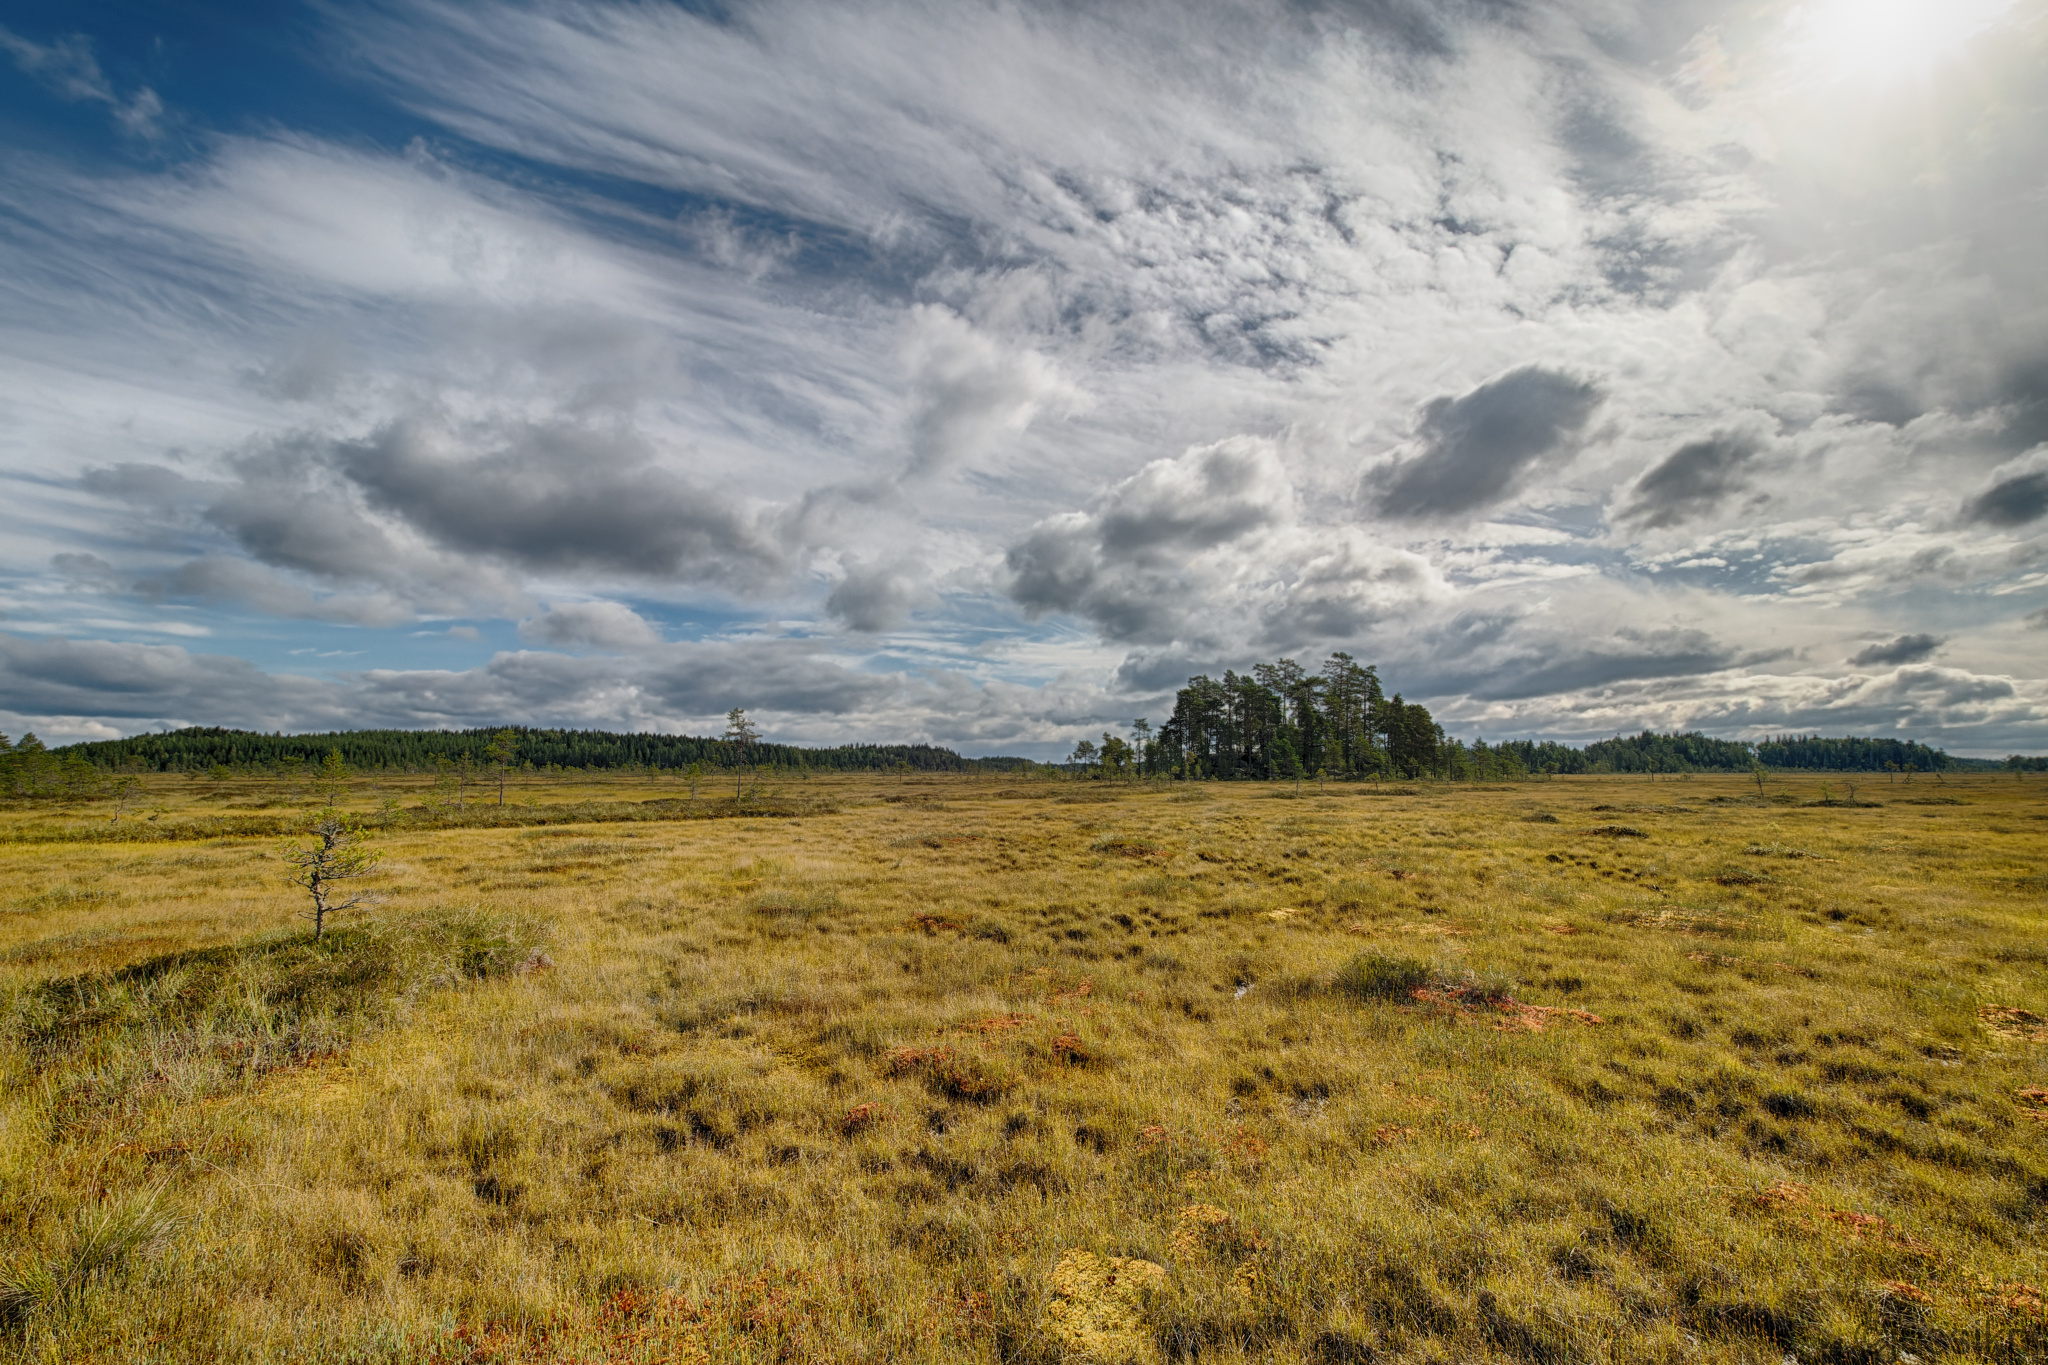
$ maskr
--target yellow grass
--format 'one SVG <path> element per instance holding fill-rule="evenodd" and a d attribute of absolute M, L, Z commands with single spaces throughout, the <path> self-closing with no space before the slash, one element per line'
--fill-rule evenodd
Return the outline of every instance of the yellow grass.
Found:
<path fill-rule="evenodd" d="M 2048 1359 L 2048 1125 L 2043 1118 L 2048 788 L 2006 778 L 1857 784 L 1860 806 L 1817 805 L 1822 779 L 1585 779 L 1496 788 L 1207 785 L 1154 789 L 996 779 L 814 779 L 759 796 L 778 816 L 385 830 L 384 904 L 312 948 L 265 822 L 306 816 L 269 781 L 157 779 L 138 811 L 15 809 L 0 816 L 0 1352 L 21 1360 L 1760 1361 Z M 514 785 L 508 819 L 640 813 L 653 798 L 731 804 L 730 788 L 586 779 Z M 360 781 L 345 804 L 418 806 L 424 786 Z M 167 838 L 233 818 L 238 837 Z"/>

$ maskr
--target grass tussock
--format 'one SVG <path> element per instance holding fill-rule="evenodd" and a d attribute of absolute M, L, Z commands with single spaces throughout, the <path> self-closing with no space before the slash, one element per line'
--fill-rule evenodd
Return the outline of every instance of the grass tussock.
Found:
<path fill-rule="evenodd" d="M 2047 999 L 2036 876 L 2048 838 L 2031 786 L 1959 779 L 1931 807 L 1840 801 L 1786 781 L 1766 799 L 1732 780 L 1562 779 L 1531 789 L 1339 786 L 1276 804 L 1265 787 L 840 779 L 803 783 L 730 819 L 692 819 L 673 780 L 593 778 L 513 787 L 507 807 L 398 818 L 426 794 L 401 782 L 350 793 L 383 855 L 385 905 L 309 937 L 275 856 L 275 829 L 305 814 L 259 779 L 149 793 L 169 837 L 109 838 L 60 812 L 0 813 L 0 1360 L 185 1360 L 494 1365 L 567 1361 L 1886 1361 L 2023 1362 L 2048 1357 Z"/>

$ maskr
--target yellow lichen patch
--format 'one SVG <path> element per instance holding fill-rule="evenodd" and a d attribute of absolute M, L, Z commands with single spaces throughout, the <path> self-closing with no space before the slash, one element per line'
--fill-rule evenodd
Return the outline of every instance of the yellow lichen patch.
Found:
<path fill-rule="evenodd" d="M 1155 1359 L 1156 1353 L 1144 1320 L 1147 1299 L 1165 1284 L 1166 1270 L 1162 1265 L 1140 1259 L 1097 1255 L 1086 1251 L 1068 1251 L 1061 1256 L 1049 1276 L 1050 1301 L 1046 1310 L 1050 1333 L 1072 1356 L 1095 1365 L 1115 1365 Z"/>
<path fill-rule="evenodd" d="M 1170 1244 L 1176 1257 L 1185 1260 L 1208 1254 L 1238 1258 L 1253 1255 L 1269 1246 L 1266 1240 L 1242 1226 L 1228 1212 L 1213 1204 L 1193 1203 L 1180 1209 Z"/>

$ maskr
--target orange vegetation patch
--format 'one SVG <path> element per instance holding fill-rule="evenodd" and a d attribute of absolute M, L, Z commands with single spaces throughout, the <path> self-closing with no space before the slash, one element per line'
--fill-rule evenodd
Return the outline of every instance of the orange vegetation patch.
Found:
<path fill-rule="evenodd" d="M 1562 923 L 1546 924 L 1540 927 L 1551 933 L 1566 936 L 1575 935 L 1581 932 L 1577 927 L 1571 924 Z"/>
<path fill-rule="evenodd" d="M 1921 1305 L 1928 1305 L 1934 1302 L 1932 1296 L 1911 1282 L 1889 1280 L 1881 1282 L 1888 1296 L 1906 1302 Z"/>
<path fill-rule="evenodd" d="M 1401 1142 L 1413 1140 L 1417 1135 L 1416 1130 L 1412 1127 L 1397 1125 L 1380 1125 L 1373 1130 L 1373 1140 L 1381 1146 L 1391 1146 Z"/>
<path fill-rule="evenodd" d="M 1225 1144 L 1225 1151 L 1241 1165 L 1248 1169 L 1256 1169 L 1262 1165 L 1270 1152 L 1270 1144 L 1267 1140 L 1240 1127 L 1234 1137 Z"/>
<path fill-rule="evenodd" d="M 877 1124 L 887 1118 L 889 1111 L 881 1102 L 871 1101 L 853 1107 L 844 1114 L 837 1125 L 842 1135 L 851 1136 Z"/>
<path fill-rule="evenodd" d="M 1602 1024 L 1603 1020 L 1591 1012 L 1576 1008 L 1540 1006 L 1509 1000 L 1503 1007 L 1504 1018 L 1495 1025 L 1506 1031 L 1542 1032 L 1550 1023 L 1566 1020 L 1589 1026 Z"/>
<path fill-rule="evenodd" d="M 1096 1060 L 1096 1056 L 1077 1033 L 1067 1033 L 1053 1037 L 1050 1046 L 1054 1061 L 1077 1065 L 1085 1065 Z"/>
<path fill-rule="evenodd" d="M 1988 1306 L 2007 1313 L 2036 1318 L 2048 1317 L 2048 1301 L 2044 1301 L 2043 1291 L 2038 1287 L 2022 1282 L 1997 1282 L 1987 1277 L 1980 1276 L 1973 1279 L 1970 1287 L 1973 1295 Z"/>
<path fill-rule="evenodd" d="M 2036 1086 L 2022 1088 L 2015 1092 L 2022 1114 L 2026 1117 L 2039 1121 L 2048 1121 L 2048 1089 Z"/>
<path fill-rule="evenodd" d="M 1093 977 L 1084 977 L 1078 986 L 1069 991 L 1054 991 L 1049 997 L 1049 1003 L 1056 1004 L 1066 999 L 1090 997 L 1094 989 Z"/>
<path fill-rule="evenodd" d="M 1601 1017 L 1587 1011 L 1570 1007 L 1533 1005 L 1505 996 L 1488 998 L 1469 985 L 1446 989 L 1418 987 L 1410 995 L 1419 1003 L 1446 1012 L 1458 1022 L 1486 1022 L 1499 1031 L 1539 1033 L 1553 1023 L 1566 1020 L 1588 1026 L 1604 1023 Z"/>
<path fill-rule="evenodd" d="M 1923 1256 L 1933 1256 L 1934 1249 L 1906 1234 L 1893 1223 L 1880 1216 L 1822 1207 L 1815 1203 L 1811 1186 L 1782 1180 L 1753 1196 L 1753 1203 L 1766 1210 L 1794 1214 L 1809 1230 L 1832 1227 L 1852 1241 L 1874 1240 L 1884 1242 L 1900 1250 Z"/>
<path fill-rule="evenodd" d="M 2012 1007 L 1987 1005 L 1978 1007 L 1977 1016 L 1987 1032 L 1996 1037 L 2011 1041 L 2040 1042 L 2048 1039 L 2048 1020 L 2028 1010 Z"/>
<path fill-rule="evenodd" d="M 1797 1182 L 1779 1181 L 1755 1195 L 1753 1201 L 1759 1206 L 1766 1209 L 1803 1208 L 1811 1203 L 1811 1187 Z"/>
<path fill-rule="evenodd" d="M 902 1047 L 891 1053 L 884 1067 L 885 1074 L 893 1079 L 915 1076 L 923 1081 L 928 1089 L 944 1097 L 973 1102 L 986 1102 L 997 1098 L 1010 1089 L 1010 1079 L 991 1070 L 977 1057 L 959 1054 L 950 1044 L 940 1044 L 926 1047 Z"/>
<path fill-rule="evenodd" d="M 985 1035 L 999 1035 L 1019 1028 L 1035 1020 L 1035 1016 L 1015 1013 L 1010 1013 L 962 1023 L 956 1026 L 960 1031 Z"/>

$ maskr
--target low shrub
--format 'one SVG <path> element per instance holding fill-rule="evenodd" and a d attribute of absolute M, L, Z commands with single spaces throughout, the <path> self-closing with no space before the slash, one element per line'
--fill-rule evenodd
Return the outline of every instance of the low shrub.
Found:
<path fill-rule="evenodd" d="M 1431 968 L 1425 963 L 1410 958 L 1397 958 L 1369 952 L 1357 955 L 1339 969 L 1333 984 L 1337 990 L 1363 1000 L 1403 998 L 1429 985 L 1434 977 Z"/>

